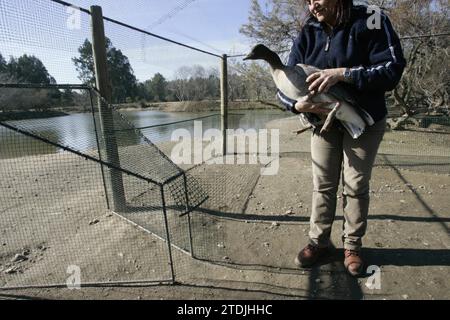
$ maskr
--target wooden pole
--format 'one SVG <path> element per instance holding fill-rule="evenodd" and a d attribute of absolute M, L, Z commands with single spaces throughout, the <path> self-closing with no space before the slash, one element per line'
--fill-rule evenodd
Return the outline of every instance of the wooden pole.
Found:
<path fill-rule="evenodd" d="M 96 85 L 101 95 L 98 100 L 101 130 L 105 142 L 107 162 L 112 164 L 117 167 L 120 167 L 120 161 L 114 129 L 114 122 L 112 110 L 108 106 L 112 100 L 112 92 L 109 81 L 107 66 L 107 59 L 106 44 L 102 11 L 101 6 L 90 6 L 91 13 L 92 31 L 92 45 L 95 71 Z M 126 205 L 123 184 L 122 173 L 118 170 L 109 168 L 110 178 L 109 185 L 112 192 L 112 207 L 113 211 L 118 212 L 124 211 Z"/>
<path fill-rule="evenodd" d="M 223 141 L 223 156 L 227 156 L 227 140 L 228 118 L 228 81 L 227 60 L 228 58 L 226 54 L 223 54 L 221 62 L 221 125 Z"/>

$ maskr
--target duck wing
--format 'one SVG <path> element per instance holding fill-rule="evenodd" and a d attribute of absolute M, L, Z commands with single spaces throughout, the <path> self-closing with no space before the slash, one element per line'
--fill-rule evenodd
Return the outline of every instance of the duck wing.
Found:
<path fill-rule="evenodd" d="M 342 101 L 342 100 L 352 104 L 352 105 L 357 102 L 354 98 L 354 94 L 351 93 L 350 90 L 340 83 L 339 83 L 331 87 L 327 93 L 328 94 L 329 94 L 338 100 Z M 302 64 L 298 64 L 294 68 L 299 71 L 297 72 L 302 72 L 307 75 L 305 76 L 307 77 L 314 73 L 322 71 L 321 70 L 321 69 L 308 65 Z"/>
<path fill-rule="evenodd" d="M 274 69 L 272 73 L 274 81 L 278 89 L 285 95 L 290 98 L 294 100 L 298 100 L 304 96 L 308 95 L 308 89 L 306 81 L 307 75 L 302 67 L 296 66 L 285 66 L 275 70 Z"/>
<path fill-rule="evenodd" d="M 371 125 L 373 124 L 373 120 L 370 115 L 362 109 L 355 97 L 357 97 L 356 90 L 352 89 L 349 85 L 342 83 L 337 83 L 328 90 L 327 94 L 333 97 L 339 101 L 347 102 L 349 104 L 354 108 L 356 112 L 367 124 Z M 295 67 L 302 68 L 307 75 L 308 76 L 316 72 L 318 72 L 322 70 L 308 65 L 299 64 Z"/>
<path fill-rule="evenodd" d="M 347 102 L 355 106 L 357 106 L 357 102 L 355 98 L 355 93 L 352 93 L 351 90 L 342 84 L 341 83 L 337 83 L 329 89 L 327 93 L 331 95 L 339 100 L 342 100 Z"/>

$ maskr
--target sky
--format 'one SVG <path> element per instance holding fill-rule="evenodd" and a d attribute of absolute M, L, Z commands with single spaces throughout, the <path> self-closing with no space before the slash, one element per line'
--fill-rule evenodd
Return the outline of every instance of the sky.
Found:
<path fill-rule="evenodd" d="M 132 26 L 217 54 L 239 54 L 247 52 L 252 45 L 251 41 L 239 33 L 240 27 L 247 22 L 251 0 L 77 0 L 65 0 L 75 5 L 88 9 L 92 5 L 102 6 L 104 16 L 120 21 Z M 80 83 L 71 58 L 78 55 L 77 49 L 85 39 L 90 37 L 90 25 L 89 16 L 83 13 L 78 15 L 72 10 L 47 0 L 0 0 L 0 53 L 6 58 L 13 56 L 17 57 L 26 53 L 34 55 L 43 61 L 51 75 L 60 83 Z M 176 70 L 182 66 L 202 65 L 206 69 L 219 66 L 219 58 L 200 53 L 118 26 L 106 22 L 105 26 L 106 34 L 112 41 L 114 46 L 121 50 L 128 58 L 139 81 L 146 81 L 158 71 L 169 79 L 176 77 Z"/>
<path fill-rule="evenodd" d="M 217 53 L 215 50 L 189 38 L 192 38 L 218 49 L 223 53 L 229 52 L 235 46 L 239 46 L 243 38 L 239 33 L 240 26 L 247 22 L 250 5 L 250 0 L 129 0 L 125 1 L 119 0 L 72 0 L 71 3 L 87 8 L 94 4 L 102 6 L 104 15 L 109 17 L 163 36 L 182 42 L 190 42 L 196 46 Z"/>

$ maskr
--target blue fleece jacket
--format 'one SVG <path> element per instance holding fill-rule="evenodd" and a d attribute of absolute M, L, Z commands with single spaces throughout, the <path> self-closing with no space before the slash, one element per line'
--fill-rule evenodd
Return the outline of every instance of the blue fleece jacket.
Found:
<path fill-rule="evenodd" d="M 399 38 L 393 28 L 389 19 L 385 14 L 381 13 L 381 28 L 369 29 L 367 21 L 372 15 L 365 6 L 354 6 L 350 20 L 346 25 L 335 27 L 329 35 L 321 24 L 313 17 L 309 18 L 294 43 L 289 58 L 288 65 L 293 66 L 300 63 L 314 66 L 321 69 L 340 68 L 345 67 L 351 69 L 352 84 L 343 84 L 353 91 L 359 106 L 369 113 L 376 123 L 387 115 L 385 92 L 393 90 L 399 83 L 406 64 Z M 296 102 L 284 96 L 279 92 L 278 97 L 288 110 L 297 113 L 293 106 Z"/>

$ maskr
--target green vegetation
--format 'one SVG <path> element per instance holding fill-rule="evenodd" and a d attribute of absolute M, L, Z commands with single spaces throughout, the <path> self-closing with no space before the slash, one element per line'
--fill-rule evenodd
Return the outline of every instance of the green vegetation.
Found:
<path fill-rule="evenodd" d="M 219 71 L 215 68 L 206 69 L 201 65 L 183 66 L 177 69 L 172 80 L 168 80 L 163 74 L 157 73 L 144 82 L 138 82 L 128 58 L 118 49 L 113 46 L 111 40 L 107 38 L 107 57 L 108 73 L 112 89 L 112 102 L 123 107 L 136 106 L 143 108 L 157 104 L 159 110 L 181 111 L 198 110 L 204 108 L 208 110 L 217 109 L 211 106 L 211 102 L 215 105 L 220 98 L 220 78 Z M 4 115 L 19 114 L 32 111 L 36 116 L 50 115 L 49 110 L 56 111 L 88 111 L 90 106 L 90 100 L 87 92 L 67 89 L 63 90 L 53 89 L 1 89 L 0 100 L 0 110 Z M 244 64 L 234 61 L 230 61 L 229 76 L 229 98 L 230 102 L 254 101 L 274 101 L 275 89 L 269 73 L 267 69 L 258 64 Z M 13 83 L 27 83 L 45 85 L 56 84 L 55 79 L 51 76 L 42 62 L 37 57 L 24 55 L 18 58 L 13 57 L 7 62 L 0 53 L 0 82 Z M 79 55 L 72 60 L 78 73 L 78 77 L 84 85 L 95 86 L 94 64 L 91 43 L 87 38 L 78 49 Z"/>

